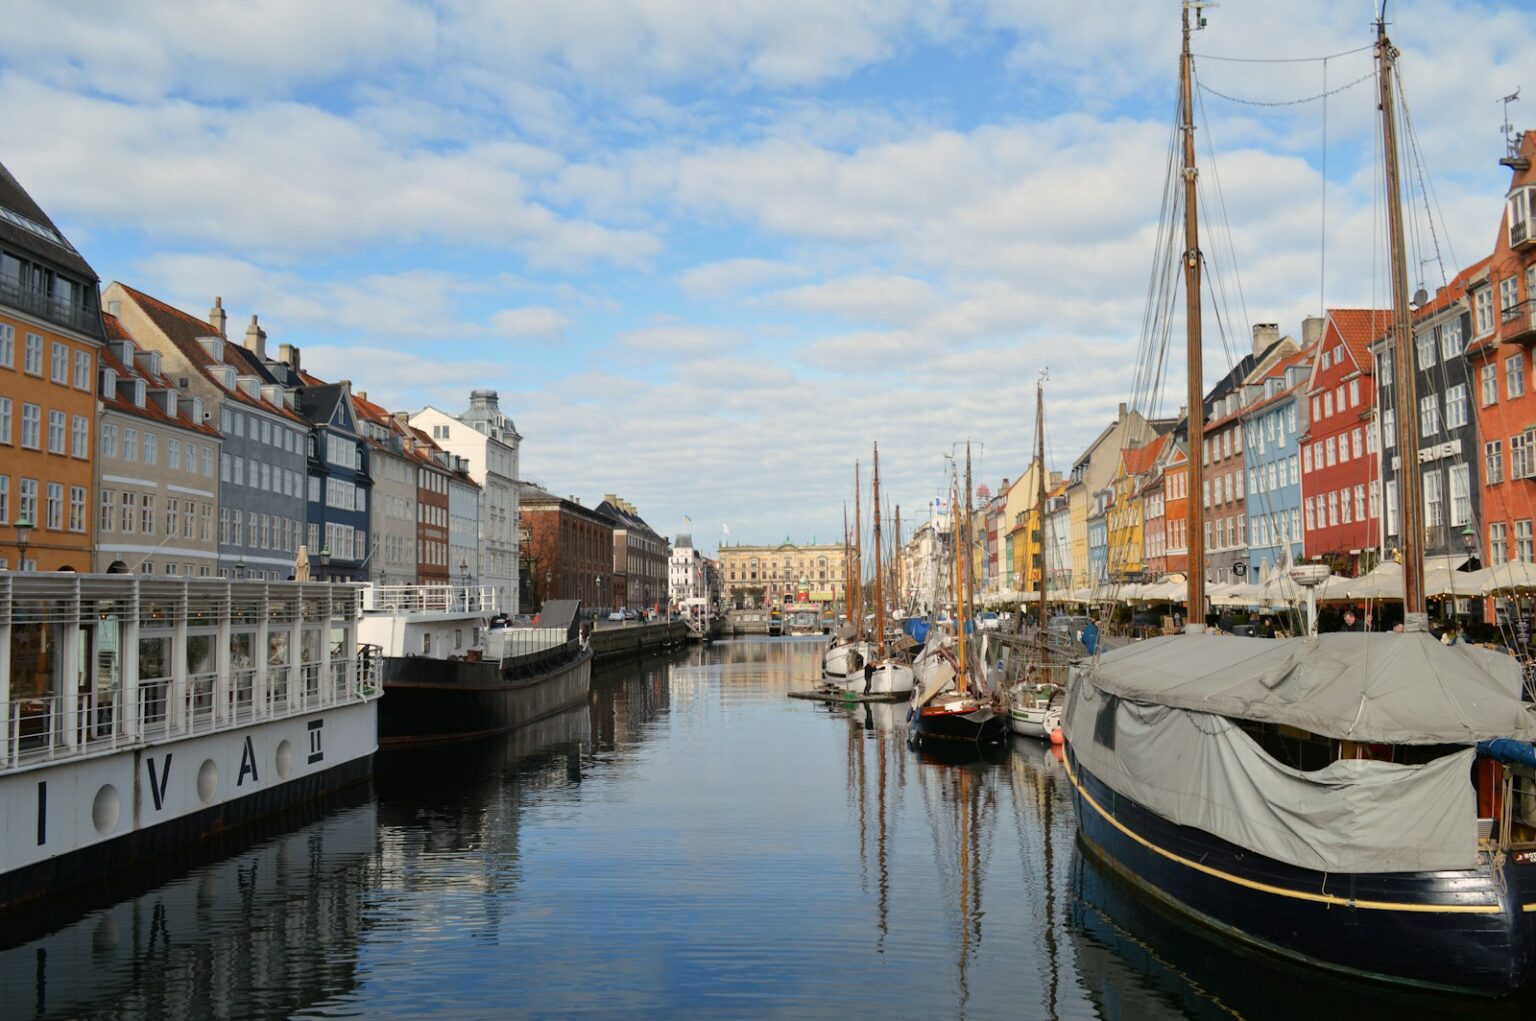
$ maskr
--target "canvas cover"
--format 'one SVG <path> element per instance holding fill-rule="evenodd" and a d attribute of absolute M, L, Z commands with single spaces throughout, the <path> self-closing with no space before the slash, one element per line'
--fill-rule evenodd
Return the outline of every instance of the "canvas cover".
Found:
<path fill-rule="evenodd" d="M 1215 714 L 1129 701 L 1081 677 L 1070 688 L 1064 722 L 1076 761 L 1108 786 L 1172 822 L 1196 828 L 1281 862 L 1325 872 L 1408 872 L 1473 868 L 1477 862 L 1475 798 L 1468 774 L 1476 751 L 1469 747 L 1418 766 L 1368 760 L 1338 760 L 1319 770 L 1304 772 L 1279 763 L 1239 726 Z"/>
<path fill-rule="evenodd" d="M 1134 702 L 1175 707 L 1222 716 L 1286 725 L 1327 737 L 1371 743 L 1473 745 L 1480 740 L 1502 737 L 1536 741 L 1536 712 L 1520 699 L 1520 669 L 1513 657 L 1465 643 L 1447 647 L 1426 633 L 1335 633 L 1316 637 L 1272 640 L 1203 635 L 1168 636 L 1133 643 L 1075 668 L 1074 679 L 1085 678 L 1098 688 Z"/>

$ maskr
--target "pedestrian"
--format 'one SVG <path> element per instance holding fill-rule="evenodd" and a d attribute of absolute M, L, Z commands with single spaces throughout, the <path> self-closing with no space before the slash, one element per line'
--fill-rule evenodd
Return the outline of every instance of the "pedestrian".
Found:
<path fill-rule="evenodd" d="M 1351 608 L 1344 610 L 1342 631 L 1349 632 L 1358 632 L 1363 630 L 1355 614 L 1354 610 Z"/>
<path fill-rule="evenodd" d="M 1079 639 L 1090 656 L 1096 654 L 1100 638 L 1100 631 L 1097 616 L 1090 616 L 1089 622 L 1082 628 Z"/>
<path fill-rule="evenodd" d="M 874 662 L 870 661 L 865 663 L 864 670 L 864 693 L 869 695 L 871 691 L 872 680 L 875 670 Z"/>

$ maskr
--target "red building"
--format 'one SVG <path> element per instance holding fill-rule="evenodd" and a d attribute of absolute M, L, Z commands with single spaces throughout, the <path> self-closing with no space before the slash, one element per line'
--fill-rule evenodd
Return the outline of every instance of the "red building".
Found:
<path fill-rule="evenodd" d="M 1318 349 L 1304 393 L 1308 424 L 1300 437 L 1302 461 L 1303 552 L 1306 558 L 1330 560 L 1340 571 L 1358 575 L 1363 554 L 1381 546 L 1381 491 L 1376 444 L 1376 396 L 1375 367 L 1369 345 L 1388 330 L 1391 320 L 1390 310 L 1329 309 Z M 1389 411 L 1379 424 L 1389 454 L 1394 449 L 1396 426 Z M 1396 511 L 1391 491 L 1386 502 L 1389 519 Z"/>
<path fill-rule="evenodd" d="M 1521 135 L 1518 156 L 1503 162 L 1514 170 L 1487 275 L 1468 282 L 1473 336 L 1466 349 L 1476 406 L 1481 470 L 1484 562 L 1489 563 L 1536 560 L 1533 519 L 1536 515 L 1536 370 L 1536 217 L 1536 132 L 1528 131 Z"/>
<path fill-rule="evenodd" d="M 549 599 L 579 599 L 586 608 L 596 608 L 624 605 L 613 601 L 613 565 L 615 534 L 611 520 L 596 509 L 586 507 L 572 499 L 560 498 L 534 485 L 520 482 L 519 496 L 521 521 L 528 534 L 528 541 L 524 556 L 528 564 L 530 592 L 537 605 Z"/>

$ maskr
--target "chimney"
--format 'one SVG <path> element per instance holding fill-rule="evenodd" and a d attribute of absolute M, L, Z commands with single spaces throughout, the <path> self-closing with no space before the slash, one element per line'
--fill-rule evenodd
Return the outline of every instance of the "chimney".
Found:
<path fill-rule="evenodd" d="M 209 322 L 221 337 L 226 335 L 227 316 L 222 306 L 222 296 L 216 296 L 214 305 L 209 314 Z"/>
<path fill-rule="evenodd" d="M 1279 328 L 1277 323 L 1255 323 L 1252 327 L 1253 354 L 1257 357 L 1261 356 L 1264 351 L 1279 340 Z"/>
<path fill-rule="evenodd" d="M 355 392 L 357 398 L 366 402 L 367 400 L 367 392 L 360 390 Z"/>
<path fill-rule="evenodd" d="M 396 423 L 406 430 L 410 430 L 410 413 L 405 411 L 397 411 L 393 413 L 393 417 Z"/>
<path fill-rule="evenodd" d="M 259 360 L 265 361 L 265 343 L 267 336 L 266 332 L 259 326 L 257 315 L 253 314 L 251 318 L 251 322 L 245 333 L 245 346 L 254 353 Z"/>
<path fill-rule="evenodd" d="M 1118 406 L 1117 421 L 1122 421 L 1127 417 L 1128 407 L 1126 402 L 1120 402 Z"/>
<path fill-rule="evenodd" d="M 284 343 L 279 346 L 279 361 L 288 366 L 295 372 L 300 371 L 300 349 L 290 344 Z"/>
<path fill-rule="evenodd" d="M 1309 347 L 1320 341 L 1324 331 L 1325 320 L 1318 316 L 1308 316 L 1303 321 L 1302 341 L 1304 347 Z"/>

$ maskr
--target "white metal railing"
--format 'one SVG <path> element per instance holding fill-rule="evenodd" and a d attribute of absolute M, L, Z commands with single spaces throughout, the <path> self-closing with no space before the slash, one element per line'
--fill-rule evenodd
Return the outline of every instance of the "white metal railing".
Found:
<path fill-rule="evenodd" d="M 264 697 L 256 697 L 257 673 L 254 669 L 232 671 L 223 684 L 215 673 L 189 674 L 178 697 L 169 678 L 143 680 L 138 684 L 136 712 L 126 713 L 123 691 L 17 698 L 0 704 L 6 738 L 0 758 L 0 771 L 94 754 L 179 737 L 207 734 L 310 712 L 320 708 L 369 700 L 379 695 L 378 672 L 379 657 L 365 648 L 352 657 L 330 661 L 328 683 L 323 683 L 320 665 L 306 665 L 305 681 L 289 697 L 287 684 L 271 684 L 286 668 L 272 668 Z"/>
<path fill-rule="evenodd" d="M 410 585 L 388 586 L 370 584 L 362 589 L 364 613 L 459 613 L 493 615 L 498 612 L 497 589 L 493 586 L 437 585 Z"/>

